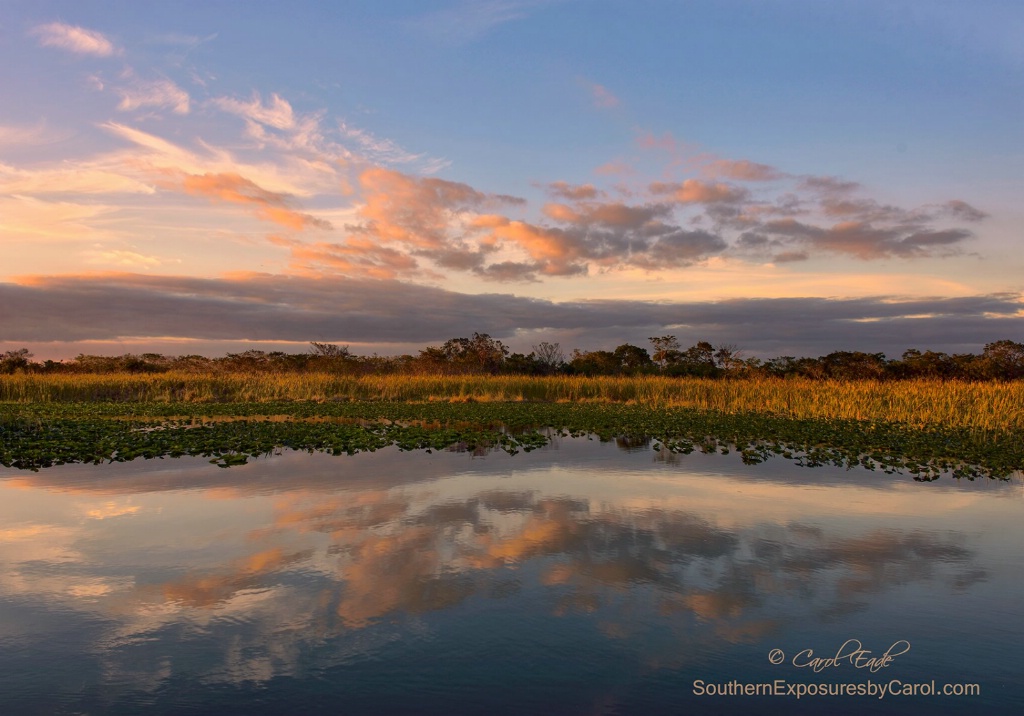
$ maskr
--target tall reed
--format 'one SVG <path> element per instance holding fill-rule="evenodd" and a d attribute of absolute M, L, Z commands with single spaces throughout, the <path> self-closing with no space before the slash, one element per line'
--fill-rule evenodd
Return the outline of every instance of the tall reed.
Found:
<path fill-rule="evenodd" d="M 716 380 L 654 376 L 631 377 L 382 375 L 348 376 L 325 373 L 247 373 L 211 374 L 174 372 L 158 374 L 25 374 L 0 376 L 0 402 L 26 403 L 109 401 L 122 402 L 255 402 L 285 401 L 380 400 L 415 402 L 442 401 L 618 402 L 657 407 L 688 407 L 726 412 L 767 412 L 805 418 L 844 418 L 900 422 L 917 425 L 939 424 L 998 429 L 1024 430 L 1024 382 L 1003 383 L 924 380 L 886 382 L 870 380 L 848 381 L 818 381 L 799 379 Z"/>

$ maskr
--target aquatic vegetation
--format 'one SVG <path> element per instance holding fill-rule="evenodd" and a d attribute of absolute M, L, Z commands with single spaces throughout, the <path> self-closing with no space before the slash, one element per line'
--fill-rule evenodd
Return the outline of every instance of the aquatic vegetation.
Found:
<path fill-rule="evenodd" d="M 623 436 L 651 440 L 654 449 L 668 453 L 737 451 L 745 463 L 754 464 L 779 456 L 807 466 L 830 465 L 909 472 L 924 481 L 946 474 L 958 477 L 1006 477 L 1024 467 L 1024 441 L 1020 430 L 947 425 L 921 426 L 898 422 L 841 418 L 801 418 L 763 413 L 714 411 L 615 403 L 443 402 L 410 403 L 377 401 L 340 402 L 194 403 L 47 403 L 0 405 L 0 465 L 31 470 L 70 462 L 99 462 L 202 455 L 223 466 L 242 464 L 251 458 L 285 449 L 347 454 L 396 446 L 403 450 L 500 449 L 513 453 L 547 444 L 550 434 L 595 436 L 603 441 Z"/>
<path fill-rule="evenodd" d="M 203 455 L 226 467 L 284 448 L 346 454 L 397 445 L 401 449 L 478 449 L 529 450 L 548 441 L 543 429 L 607 439 L 625 436 L 651 439 L 657 449 L 672 453 L 737 451 L 748 464 L 779 456 L 807 465 L 829 464 L 908 471 L 925 480 L 941 474 L 1005 477 L 1024 466 L 1024 383 L 976 383 L 956 381 L 815 381 L 795 379 L 714 380 L 657 376 L 614 377 L 550 376 L 348 376 L 323 373 L 239 373 L 205 374 L 168 372 L 156 375 L 127 373 L 0 376 L 0 464 L 31 469 L 66 463 Z"/>

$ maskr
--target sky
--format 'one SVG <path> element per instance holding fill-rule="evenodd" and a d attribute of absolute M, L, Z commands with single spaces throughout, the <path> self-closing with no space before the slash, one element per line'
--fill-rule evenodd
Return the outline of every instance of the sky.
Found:
<path fill-rule="evenodd" d="M 6 2 L 0 15 L 0 352 L 28 347 L 39 360 L 149 352 L 216 356 L 251 349 L 305 352 L 311 340 L 346 345 L 356 354 L 398 355 L 480 331 L 524 353 L 543 340 L 590 351 L 672 334 L 685 347 L 703 339 L 760 357 L 860 350 L 897 357 L 907 348 L 975 353 L 996 339 L 1024 340 L 1024 253 L 1020 249 L 1024 210 L 1024 5 L 1014 0 L 773 0 L 524 0 L 246 3 Z"/>

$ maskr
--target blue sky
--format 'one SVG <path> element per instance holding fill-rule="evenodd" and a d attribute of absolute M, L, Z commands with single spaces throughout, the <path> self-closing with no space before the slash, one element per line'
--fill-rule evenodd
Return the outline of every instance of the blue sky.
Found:
<path fill-rule="evenodd" d="M 311 339 L 351 345 L 355 352 L 399 353 L 480 330 L 524 351 L 540 340 L 558 340 L 566 348 L 606 348 L 660 334 L 732 344 L 752 355 L 817 355 L 833 350 L 881 350 L 895 356 L 908 347 L 964 352 L 1001 338 L 1022 339 L 1020 232 L 1023 211 L 1024 7 L 1014 2 L 817 2 L 809 1 L 615 2 L 486 0 L 479 2 L 211 3 L 6 3 L 0 32 L 0 350 L 28 346 L 40 357 L 149 351 L 218 354 L 250 348 L 302 351 Z"/>

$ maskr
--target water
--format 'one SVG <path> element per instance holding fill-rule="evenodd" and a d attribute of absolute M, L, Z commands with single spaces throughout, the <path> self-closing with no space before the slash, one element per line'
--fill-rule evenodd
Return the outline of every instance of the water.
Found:
<path fill-rule="evenodd" d="M 1020 480 L 917 483 L 906 477 L 830 468 L 806 469 L 783 460 L 747 467 L 734 455 L 663 456 L 644 446 L 564 439 L 530 454 L 401 453 L 396 450 L 345 457 L 286 453 L 224 470 L 201 459 L 157 460 L 98 466 L 70 465 L 33 473 L 0 469 L 0 714 L 451 714 L 920 713 L 1024 713 L 1024 605 L 1020 600 L 1024 569 L 1024 488 Z M 940 692 L 944 685 L 976 684 L 981 694 L 910 696 L 891 692 L 933 682 Z M 795 695 L 795 690 L 833 688 L 887 688 L 885 695 Z M 783 695 L 711 695 L 712 689 L 734 690 L 768 683 Z"/>

